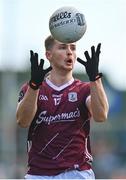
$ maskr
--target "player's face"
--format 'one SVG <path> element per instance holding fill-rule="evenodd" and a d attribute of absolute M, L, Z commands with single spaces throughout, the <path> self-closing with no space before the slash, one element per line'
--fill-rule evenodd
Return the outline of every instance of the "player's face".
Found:
<path fill-rule="evenodd" d="M 45 54 L 47 54 L 47 58 L 48 58 L 52 67 L 53 68 L 57 68 L 61 70 L 71 71 L 73 69 L 76 59 L 76 45 L 75 43 L 65 44 L 58 41 L 55 41 L 55 43 L 50 51 Z"/>

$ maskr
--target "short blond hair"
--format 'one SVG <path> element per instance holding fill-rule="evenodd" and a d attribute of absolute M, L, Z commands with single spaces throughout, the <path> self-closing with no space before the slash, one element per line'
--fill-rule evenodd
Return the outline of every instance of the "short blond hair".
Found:
<path fill-rule="evenodd" d="M 54 40 L 53 36 L 49 35 L 45 40 L 45 48 L 46 50 L 50 50 L 53 46 L 55 42 L 55 38 Z"/>

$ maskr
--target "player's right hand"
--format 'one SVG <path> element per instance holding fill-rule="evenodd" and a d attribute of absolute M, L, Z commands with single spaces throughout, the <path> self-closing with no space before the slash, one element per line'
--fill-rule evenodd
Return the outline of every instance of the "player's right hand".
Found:
<path fill-rule="evenodd" d="M 39 88 L 41 84 L 44 79 L 45 75 L 53 68 L 51 66 L 46 69 L 43 69 L 44 64 L 44 60 L 42 58 L 40 61 L 40 65 L 38 62 L 38 54 L 33 52 L 34 51 L 30 50 L 30 54 L 31 70 L 31 80 L 29 81 L 29 85 L 32 89 L 36 90 L 39 89 Z"/>

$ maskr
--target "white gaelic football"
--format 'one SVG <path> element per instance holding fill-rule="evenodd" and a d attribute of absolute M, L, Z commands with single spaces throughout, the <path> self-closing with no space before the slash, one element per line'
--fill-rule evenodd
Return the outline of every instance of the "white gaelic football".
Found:
<path fill-rule="evenodd" d="M 77 41 L 80 40 L 85 33 L 87 27 L 85 18 L 84 14 L 80 12 L 80 11 L 73 7 L 65 6 L 67 7 L 62 7 L 56 10 L 52 15 L 49 20 L 49 29 L 51 33 L 52 36 L 57 40 L 64 43 L 72 43 Z"/>

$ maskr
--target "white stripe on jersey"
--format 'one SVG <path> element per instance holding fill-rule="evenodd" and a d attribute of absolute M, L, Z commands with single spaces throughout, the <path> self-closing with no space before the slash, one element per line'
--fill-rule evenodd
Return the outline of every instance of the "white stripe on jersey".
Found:
<path fill-rule="evenodd" d="M 49 142 L 48 140 L 48 142 L 42 149 L 39 153 L 42 153 L 51 142 L 60 134 L 58 133 L 54 136 L 53 137 Z"/>
<path fill-rule="evenodd" d="M 74 82 L 74 78 L 71 79 L 71 80 L 64 84 L 60 86 L 57 86 L 52 83 L 47 77 L 46 79 L 45 79 L 47 84 L 55 90 L 58 91 L 60 91 L 72 84 Z"/>
<path fill-rule="evenodd" d="M 93 157 L 91 155 L 88 151 L 87 146 L 87 138 L 85 138 L 85 148 L 86 156 L 87 156 L 89 160 L 87 161 L 89 162 L 93 161 Z"/>

